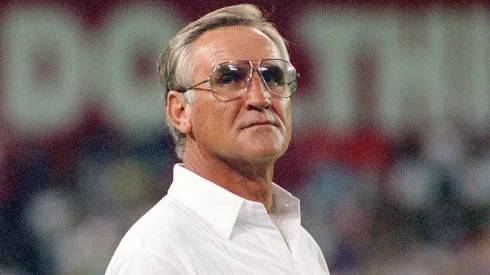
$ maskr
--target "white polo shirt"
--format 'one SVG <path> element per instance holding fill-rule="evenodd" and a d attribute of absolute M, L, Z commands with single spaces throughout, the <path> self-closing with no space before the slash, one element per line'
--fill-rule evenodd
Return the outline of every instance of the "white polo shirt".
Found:
<path fill-rule="evenodd" d="M 244 199 L 186 169 L 181 165 L 175 165 L 174 170 L 174 179 L 167 195 L 142 217 L 126 234 L 120 243 L 106 271 L 106 275 L 139 274 L 207 274 L 211 275 L 252 274 L 277 275 L 284 274 L 319 275 L 329 274 L 325 260 L 319 246 L 300 224 L 300 215 L 299 200 L 277 185 L 273 184 L 273 214 L 269 216 L 263 204 Z"/>

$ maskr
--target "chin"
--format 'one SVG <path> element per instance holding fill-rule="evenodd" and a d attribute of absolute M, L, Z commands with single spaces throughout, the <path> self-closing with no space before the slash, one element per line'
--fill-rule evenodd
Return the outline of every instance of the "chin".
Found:
<path fill-rule="evenodd" d="M 278 146 L 277 144 L 273 145 L 271 144 L 270 146 L 266 146 L 258 148 L 256 147 L 246 151 L 245 154 L 251 159 L 259 160 L 264 161 L 271 161 L 276 160 L 280 157 L 285 153 L 285 149 L 284 146 Z"/>
<path fill-rule="evenodd" d="M 253 134 L 255 135 L 242 136 L 238 141 L 241 149 L 244 156 L 250 157 L 252 159 L 275 160 L 282 156 L 285 152 L 289 144 L 289 140 L 285 136 L 274 131 L 264 131 L 262 132 L 258 131 Z"/>

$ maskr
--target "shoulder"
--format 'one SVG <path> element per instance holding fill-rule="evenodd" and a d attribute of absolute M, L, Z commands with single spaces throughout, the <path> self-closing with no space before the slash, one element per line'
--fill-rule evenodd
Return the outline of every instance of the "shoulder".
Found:
<path fill-rule="evenodd" d="M 302 226 L 301 225 L 300 231 L 300 235 L 302 242 L 305 242 L 311 245 L 312 244 L 316 244 L 316 242 L 309 232 Z"/>
<path fill-rule="evenodd" d="M 155 274 L 182 274 L 182 270 L 180 270 L 178 265 L 167 255 L 163 257 L 165 253 L 156 251 L 154 249 L 142 247 L 138 247 L 131 251 L 117 250 L 110 262 L 105 274 L 106 275 L 130 275 L 145 274 L 150 275 Z"/>
<path fill-rule="evenodd" d="M 177 201 L 169 197 L 165 197 L 160 201 L 134 224 L 124 236 L 114 254 L 108 267 L 106 275 L 113 274 L 181 274 L 181 264 L 187 253 L 185 247 L 191 247 L 199 243 L 201 237 L 206 235 L 206 226 L 198 216 Z"/>
<path fill-rule="evenodd" d="M 311 263 L 312 266 L 315 265 L 319 266 L 319 269 L 326 273 L 320 273 L 323 274 L 329 274 L 328 269 L 323 252 L 317 243 L 311 235 L 305 228 L 301 227 L 300 234 L 300 245 L 302 249 L 306 249 L 311 257 L 308 259 L 315 261 Z"/>

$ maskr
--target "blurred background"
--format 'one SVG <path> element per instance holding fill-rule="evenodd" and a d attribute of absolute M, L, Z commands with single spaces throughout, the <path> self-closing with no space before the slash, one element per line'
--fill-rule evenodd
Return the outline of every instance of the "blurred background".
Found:
<path fill-rule="evenodd" d="M 290 42 L 291 59 L 301 75 L 298 92 L 293 96 L 294 136 L 289 151 L 276 165 L 275 181 L 302 200 L 303 222 L 322 248 L 332 274 L 489 274 L 490 264 L 490 6 L 487 1 L 341 1 L 325 0 L 287 1 L 249 1 L 259 6 Z M 42 0 L 1 0 L 0 8 L 0 274 L 103 274 L 115 248 L 125 232 L 137 219 L 164 195 L 171 182 L 172 168 L 177 161 L 164 123 L 159 82 L 156 72 L 156 59 L 173 35 L 187 23 L 210 11 L 240 1 L 214 1 Z"/>

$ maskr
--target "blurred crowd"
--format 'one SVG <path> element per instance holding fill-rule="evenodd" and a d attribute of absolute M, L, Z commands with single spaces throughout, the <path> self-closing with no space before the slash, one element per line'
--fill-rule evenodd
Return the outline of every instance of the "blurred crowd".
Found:
<path fill-rule="evenodd" d="M 302 179 L 303 185 L 295 187 L 296 194 L 302 199 L 303 223 L 320 243 L 326 256 L 332 274 L 487 274 L 490 266 L 490 132 L 449 121 L 434 127 L 420 127 L 407 129 L 398 135 L 383 133 L 370 125 L 359 125 L 352 133 L 344 134 L 333 141 L 322 144 L 329 137 L 329 133 L 322 133 L 314 138 L 314 146 L 308 146 L 308 139 L 298 143 L 297 147 L 320 153 L 327 152 L 327 156 L 314 156 L 315 160 L 307 160 Z"/>
<path fill-rule="evenodd" d="M 275 180 L 302 200 L 303 223 L 322 247 L 332 274 L 485 274 L 490 268 L 490 134 L 488 128 L 482 129 L 452 120 L 435 126 L 418 125 L 395 133 L 385 133 L 376 126 L 366 123 L 341 132 L 323 127 L 295 131 L 293 141 L 287 153 L 277 164 Z M 15 133 L 0 129 L 0 205 L 0 274 L 18 275 L 31 274 L 103 274 L 113 252 L 124 233 L 140 216 L 165 194 L 170 183 L 173 164 L 177 162 L 170 139 L 164 129 L 154 132 L 151 138 L 129 139 L 94 111 L 86 115 L 85 121 L 77 127 L 41 140 L 16 137 Z"/>

